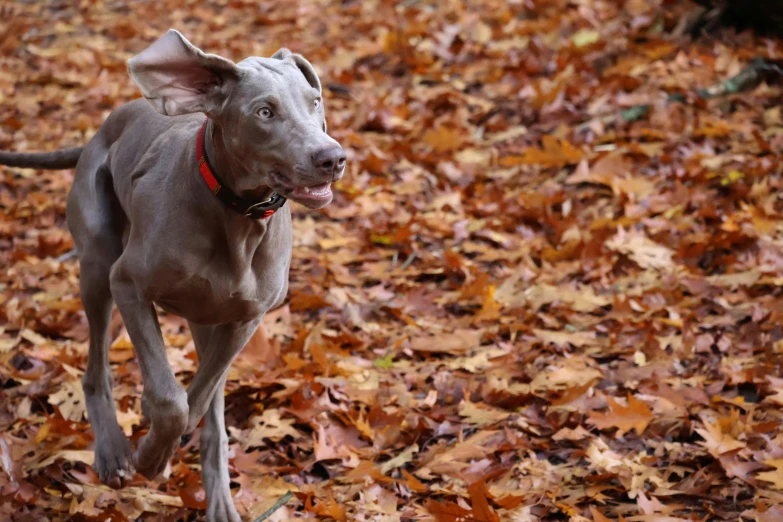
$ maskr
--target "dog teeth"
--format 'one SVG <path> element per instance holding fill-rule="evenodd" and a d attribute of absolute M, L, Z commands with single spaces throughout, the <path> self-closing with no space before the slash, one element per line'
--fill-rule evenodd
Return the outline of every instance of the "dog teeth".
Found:
<path fill-rule="evenodd" d="M 320 197 L 328 195 L 330 191 L 330 187 L 331 183 L 326 183 L 321 185 L 307 186 L 301 186 L 301 190 L 304 194 L 309 195 L 316 197 Z"/>

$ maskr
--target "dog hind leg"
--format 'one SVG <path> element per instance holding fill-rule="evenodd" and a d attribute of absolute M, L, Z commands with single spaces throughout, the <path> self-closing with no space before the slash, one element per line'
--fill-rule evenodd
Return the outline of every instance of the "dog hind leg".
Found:
<path fill-rule="evenodd" d="M 112 487 L 120 487 L 133 476 L 130 445 L 117 421 L 116 412 L 112 394 L 113 383 L 108 356 L 112 299 L 109 276 L 112 265 L 122 252 L 122 232 L 125 225 L 125 220 L 113 191 L 111 177 L 107 169 L 97 161 L 91 161 L 96 154 L 88 152 L 82 160 L 68 199 L 67 219 L 69 228 L 74 238 L 79 256 L 81 298 L 89 325 L 89 344 L 88 363 L 82 381 L 90 423 L 95 434 L 95 456 L 94 467 L 102 482 Z"/>

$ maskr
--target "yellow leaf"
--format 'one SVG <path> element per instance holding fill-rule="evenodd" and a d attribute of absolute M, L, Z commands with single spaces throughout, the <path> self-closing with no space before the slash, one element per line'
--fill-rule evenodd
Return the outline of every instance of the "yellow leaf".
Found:
<path fill-rule="evenodd" d="M 756 475 L 757 479 L 772 483 L 774 489 L 783 490 L 783 459 L 774 459 L 772 460 L 768 460 L 764 462 L 766 465 L 774 467 L 774 471 L 763 472 Z"/>
<path fill-rule="evenodd" d="M 582 29 L 574 34 L 571 39 L 576 47 L 581 47 L 589 45 L 599 41 L 600 35 L 597 31 L 588 29 Z"/>
<path fill-rule="evenodd" d="M 486 166 L 490 164 L 492 155 L 490 151 L 476 148 L 467 148 L 456 153 L 455 158 L 460 164 L 469 164 Z"/>
<path fill-rule="evenodd" d="M 722 454 L 738 449 L 746 447 L 746 444 L 737 440 L 730 434 L 724 433 L 719 423 L 712 424 L 703 419 L 704 429 L 694 430 L 706 440 L 700 444 L 707 448 L 710 454 L 717 458 Z"/>
<path fill-rule="evenodd" d="M 486 24 L 482 22 L 478 22 L 475 26 L 473 30 L 473 39 L 477 42 L 484 44 L 488 43 L 492 38 L 493 35 L 491 27 Z"/>

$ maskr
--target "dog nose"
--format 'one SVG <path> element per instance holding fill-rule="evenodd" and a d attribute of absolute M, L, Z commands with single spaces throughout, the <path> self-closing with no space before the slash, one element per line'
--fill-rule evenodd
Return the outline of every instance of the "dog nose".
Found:
<path fill-rule="evenodd" d="M 314 167 L 325 174 L 331 175 L 340 173 L 344 167 L 346 162 L 346 155 L 343 149 L 338 145 L 317 151 L 312 158 Z"/>

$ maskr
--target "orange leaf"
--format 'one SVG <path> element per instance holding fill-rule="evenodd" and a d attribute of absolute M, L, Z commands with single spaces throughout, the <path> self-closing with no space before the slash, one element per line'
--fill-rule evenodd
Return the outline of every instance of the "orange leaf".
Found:
<path fill-rule="evenodd" d="M 422 136 L 421 140 L 432 148 L 436 152 L 443 152 L 455 150 L 461 146 L 462 140 L 461 134 L 455 129 L 442 126 L 436 129 L 429 129 Z"/>
<path fill-rule="evenodd" d="M 320 309 L 328 306 L 328 302 L 320 295 L 315 295 L 304 292 L 292 292 L 289 302 L 291 312 L 297 312 Z"/>
<path fill-rule="evenodd" d="M 329 500 L 323 500 L 313 507 L 312 511 L 319 515 L 330 517 L 340 522 L 347 522 L 346 508 L 335 501 L 330 492 Z"/>
<path fill-rule="evenodd" d="M 500 522 L 498 514 L 491 509 L 488 503 L 486 486 L 483 480 L 482 480 L 469 486 L 468 489 L 471 499 L 471 504 L 474 518 L 480 522 Z"/>
<path fill-rule="evenodd" d="M 531 147 L 525 150 L 522 156 L 510 156 L 504 157 L 499 160 L 500 165 L 506 167 L 510 167 L 518 165 L 537 165 L 543 168 L 559 168 L 566 165 L 578 163 L 582 158 L 582 152 L 567 141 L 558 139 L 552 136 L 544 135 L 542 138 L 542 148 L 535 147 Z"/>
<path fill-rule="evenodd" d="M 325 347 L 318 343 L 314 343 L 310 346 L 310 350 L 313 361 L 317 364 L 324 370 L 326 370 L 328 366 L 328 361 Z"/>
<path fill-rule="evenodd" d="M 441 503 L 431 499 L 428 499 L 424 506 L 430 514 L 435 517 L 437 522 L 466 522 L 471 514 L 471 512 L 452 502 Z"/>
<path fill-rule="evenodd" d="M 459 297 L 462 299 L 466 299 L 483 296 L 486 294 L 489 283 L 489 274 L 485 273 L 480 273 L 477 278 L 463 287 Z"/>
<path fill-rule="evenodd" d="M 207 509 L 207 504 L 206 495 L 204 489 L 202 488 L 200 479 L 197 474 L 189 473 L 186 477 L 184 486 L 180 487 L 178 492 L 184 506 L 190 509 Z"/>
<path fill-rule="evenodd" d="M 590 508 L 592 516 L 593 516 L 593 522 L 613 522 L 608 518 L 595 508 L 596 507 L 591 506 Z"/>
<path fill-rule="evenodd" d="M 299 357 L 297 353 L 292 353 L 283 355 L 283 359 L 286 364 L 287 369 L 291 371 L 296 371 L 308 364 L 308 362 Z"/>
<path fill-rule="evenodd" d="M 520 505 L 525 499 L 525 496 L 521 495 L 513 495 L 509 494 L 500 498 L 493 498 L 494 503 L 502 508 L 507 509 L 513 509 Z"/>
<path fill-rule="evenodd" d="M 495 285 L 491 285 L 487 287 L 483 300 L 482 307 L 476 315 L 474 319 L 474 323 L 478 323 L 485 320 L 494 321 L 500 318 L 501 314 L 501 305 L 496 301 L 494 296 L 495 292 Z"/>
<path fill-rule="evenodd" d="M 429 488 L 414 476 L 405 470 L 401 470 L 406 485 L 413 491 L 421 493 L 428 492 Z"/>
<path fill-rule="evenodd" d="M 362 483 L 370 479 L 377 482 L 394 483 L 395 479 L 389 477 L 384 474 L 379 467 L 375 466 L 373 462 L 369 461 L 361 461 L 359 465 L 344 476 L 345 482 L 356 483 Z"/>
<path fill-rule="evenodd" d="M 599 429 L 618 428 L 618 436 L 635 428 L 638 434 L 642 434 L 650 422 L 653 418 L 653 414 L 645 402 L 635 399 L 630 393 L 628 396 L 628 406 L 624 406 L 616 402 L 610 397 L 605 398 L 610 408 L 610 413 L 591 412 L 589 416 L 589 421 Z"/>

